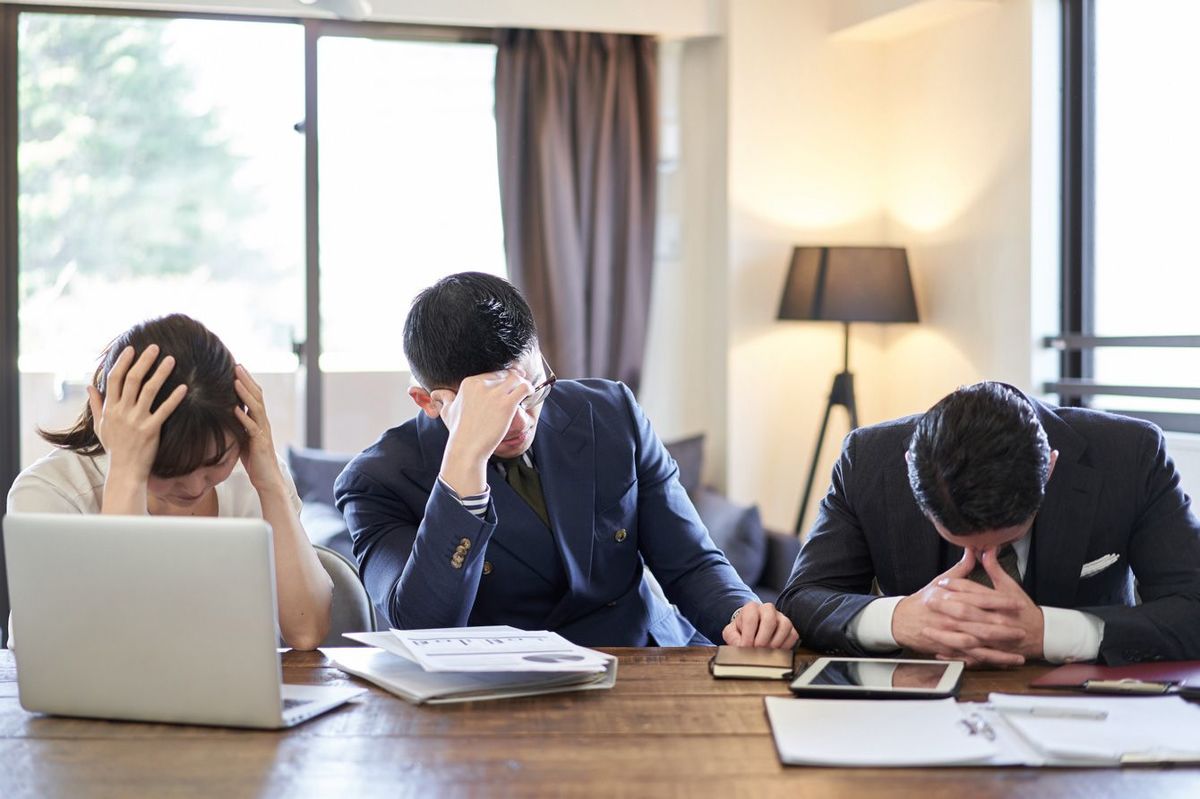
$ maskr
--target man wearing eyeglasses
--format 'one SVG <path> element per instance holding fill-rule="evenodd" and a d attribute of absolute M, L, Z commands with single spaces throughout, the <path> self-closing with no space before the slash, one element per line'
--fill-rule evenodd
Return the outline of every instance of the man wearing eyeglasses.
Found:
<path fill-rule="evenodd" d="M 790 621 L 771 606 L 761 604 L 712 541 L 677 478 L 678 470 L 626 386 L 608 380 L 558 380 L 539 350 L 532 313 L 518 291 L 503 279 L 479 273 L 461 273 L 442 280 L 416 297 L 405 324 L 404 347 L 416 385 L 408 391 L 422 413 L 388 432 L 351 462 L 335 483 L 336 501 L 350 528 L 362 576 L 371 596 L 396 627 L 408 629 L 506 624 L 525 629 L 550 629 L 583 646 L 683 645 L 713 641 L 745 646 L 791 647 L 798 639 Z"/>

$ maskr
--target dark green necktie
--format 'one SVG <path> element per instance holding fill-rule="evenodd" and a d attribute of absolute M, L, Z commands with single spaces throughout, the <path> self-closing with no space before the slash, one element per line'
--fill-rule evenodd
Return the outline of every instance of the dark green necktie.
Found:
<path fill-rule="evenodd" d="M 507 482 L 514 490 L 534 511 L 547 527 L 550 527 L 547 509 L 539 476 L 537 470 L 526 463 L 525 457 L 520 457 L 510 460 L 504 460 Z"/>
<path fill-rule="evenodd" d="M 999 550 L 997 557 L 998 562 L 1004 572 L 1020 585 L 1023 581 L 1019 570 L 1018 557 L 1014 547 L 1010 544 L 1007 544 Z M 982 563 L 977 562 L 972 572 L 968 575 L 968 579 L 990 588 L 994 587 L 991 580 Z"/>

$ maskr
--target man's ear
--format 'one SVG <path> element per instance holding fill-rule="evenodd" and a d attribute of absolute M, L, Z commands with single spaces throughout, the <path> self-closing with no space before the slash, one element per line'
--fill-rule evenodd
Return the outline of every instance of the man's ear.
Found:
<path fill-rule="evenodd" d="M 1047 482 L 1052 475 L 1059 455 L 1059 450 L 1052 450 L 1049 457 L 1049 468 L 1047 474 Z"/>
<path fill-rule="evenodd" d="M 439 418 L 442 405 L 441 400 L 434 399 L 424 388 L 417 386 L 413 386 L 408 389 L 408 394 L 418 406 L 423 411 L 431 418 Z"/>

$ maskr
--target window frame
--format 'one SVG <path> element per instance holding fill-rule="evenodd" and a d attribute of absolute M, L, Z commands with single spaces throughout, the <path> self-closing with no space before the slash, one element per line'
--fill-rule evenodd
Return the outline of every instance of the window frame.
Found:
<path fill-rule="evenodd" d="M 1094 350 L 1108 347 L 1200 348 L 1200 335 L 1136 336 L 1095 336 L 1094 208 L 1095 202 L 1096 0 L 1061 0 L 1062 103 L 1061 126 L 1061 282 L 1060 335 L 1045 337 L 1043 346 L 1060 351 L 1060 379 L 1043 384 L 1043 391 L 1058 394 L 1062 405 L 1087 407 L 1089 398 L 1100 395 L 1200 400 L 1200 388 L 1171 386 L 1138 386 L 1095 382 Z M 1200 413 L 1114 410 L 1110 412 L 1147 420 L 1170 432 L 1200 433 Z"/>
<path fill-rule="evenodd" d="M 298 344 L 295 350 L 304 373 L 304 443 L 310 447 L 321 447 L 323 439 L 322 404 L 323 382 L 318 360 L 321 351 L 319 238 L 318 129 L 317 118 L 319 111 L 317 45 L 323 37 L 351 37 L 456 43 L 492 43 L 494 28 L 431 25 L 212 12 L 45 5 L 5 4 L 0 5 L 0 311 L 3 315 L 3 336 L 0 345 L 0 485 L 6 492 L 20 470 L 19 292 L 17 153 L 19 147 L 17 77 L 19 15 L 25 13 L 251 22 L 302 26 L 305 37 L 305 69 L 302 78 L 305 88 L 305 278 L 305 302 L 306 340 Z"/>

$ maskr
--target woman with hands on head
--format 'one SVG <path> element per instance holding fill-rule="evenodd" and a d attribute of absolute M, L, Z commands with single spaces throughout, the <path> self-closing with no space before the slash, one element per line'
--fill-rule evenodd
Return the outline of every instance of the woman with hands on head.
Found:
<path fill-rule="evenodd" d="M 137 324 L 109 344 L 87 392 L 89 400 L 75 426 L 62 432 L 38 431 L 56 449 L 20 473 L 8 495 L 9 512 L 38 512 L 262 518 L 272 525 L 280 633 L 287 644 L 297 649 L 314 649 L 328 632 L 333 587 L 299 521 L 300 500 L 289 474 L 276 455 L 262 389 L 213 332 L 187 316 L 175 314 Z"/>

